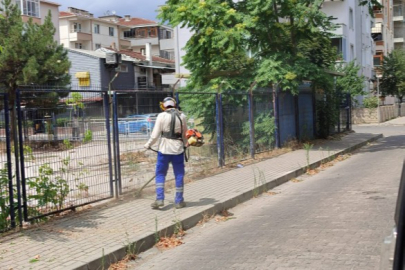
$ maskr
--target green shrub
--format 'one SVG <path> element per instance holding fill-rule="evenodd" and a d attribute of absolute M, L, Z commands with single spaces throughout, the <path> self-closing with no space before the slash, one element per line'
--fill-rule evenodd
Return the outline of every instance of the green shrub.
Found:
<path fill-rule="evenodd" d="M 56 125 L 57 123 L 57 127 L 65 127 L 69 121 L 69 118 L 57 118 Z"/>
<path fill-rule="evenodd" d="M 92 141 L 93 137 L 92 136 L 92 131 L 88 129 L 88 130 L 85 131 L 84 136 L 83 142 L 86 143 Z"/>
<path fill-rule="evenodd" d="M 363 101 L 363 105 L 365 108 L 369 108 L 369 109 L 373 108 L 377 108 L 378 106 L 378 98 L 376 97 L 365 97 Z"/>

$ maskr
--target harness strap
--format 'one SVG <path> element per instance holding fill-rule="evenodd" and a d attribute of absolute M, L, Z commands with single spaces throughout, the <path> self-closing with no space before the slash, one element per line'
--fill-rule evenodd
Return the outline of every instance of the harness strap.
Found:
<path fill-rule="evenodd" d="M 162 132 L 161 136 L 165 138 L 178 140 L 181 139 L 182 141 L 183 128 L 182 121 L 179 114 L 176 110 L 175 111 L 174 109 L 167 112 L 171 114 L 171 118 L 170 131 L 168 132 Z M 175 131 L 176 115 L 180 122 L 181 132 L 179 133 L 175 133 Z"/>

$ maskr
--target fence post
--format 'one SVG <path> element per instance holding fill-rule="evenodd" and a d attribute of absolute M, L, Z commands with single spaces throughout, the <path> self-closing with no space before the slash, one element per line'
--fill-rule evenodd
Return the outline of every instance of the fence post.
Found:
<path fill-rule="evenodd" d="M 113 176 L 113 170 L 112 165 L 113 159 L 112 161 L 111 141 L 110 118 L 110 105 L 109 107 L 110 98 L 109 94 L 106 92 L 104 92 L 104 104 L 105 120 L 107 136 L 108 157 L 109 163 L 109 167 L 110 187 L 110 195 L 113 196 L 114 194 L 114 190 L 113 181 L 114 183 Z"/>
<path fill-rule="evenodd" d="M 177 91 L 174 95 L 175 101 L 176 99 L 177 107 L 180 111 L 180 106 L 179 108 L 180 105 L 179 94 Z"/>
<path fill-rule="evenodd" d="M 348 130 L 351 130 L 352 128 L 352 98 L 350 94 L 346 94 L 348 95 L 348 108 L 349 106 L 348 115 L 349 115 L 348 118 Z"/>
<path fill-rule="evenodd" d="M 316 102 L 316 93 L 314 88 L 311 92 L 312 106 L 312 112 L 313 122 L 312 126 L 313 130 L 313 134 L 315 138 L 319 137 L 319 135 L 317 131 L 317 119 Z"/>
<path fill-rule="evenodd" d="M 278 90 L 278 86 L 276 83 L 273 87 L 273 108 L 275 127 L 275 147 L 277 148 L 281 148 L 280 138 L 280 134 L 279 115 L 279 105 Z"/>
<path fill-rule="evenodd" d="M 252 159 L 256 158 L 255 157 L 255 146 L 254 121 L 253 94 L 253 93 L 251 90 L 250 92 L 247 97 L 248 97 L 248 101 L 249 117 L 250 138 L 250 151 Z"/>
<path fill-rule="evenodd" d="M 23 217 L 26 221 L 28 216 L 27 211 L 26 203 L 21 204 L 22 199 L 25 202 L 26 198 L 26 192 L 25 179 L 20 178 L 20 168 L 22 172 L 24 167 L 23 168 L 24 160 L 23 155 L 21 155 L 21 151 L 22 147 L 19 143 L 18 134 L 17 134 L 19 127 L 19 121 L 20 100 L 20 96 L 19 89 L 17 89 L 15 95 L 13 106 L 14 118 L 12 120 L 14 124 L 13 136 L 14 144 L 16 178 L 17 192 L 18 217 L 20 222 L 19 226 L 22 227 Z M 21 211 L 23 207 L 24 211 Z M 21 146 L 21 148 L 18 147 Z M 24 213 L 24 218 L 23 216 Z"/>
<path fill-rule="evenodd" d="M 10 209 L 10 213 L 11 227 L 14 228 L 16 227 L 15 213 L 14 204 L 14 194 L 13 181 L 12 172 L 11 151 L 10 126 L 10 119 L 8 99 L 8 95 L 6 94 L 5 93 L 3 103 L 4 101 L 5 123 L 6 147 L 7 161 L 7 171 L 8 181 L 9 195 Z"/>
<path fill-rule="evenodd" d="M 216 123 L 217 141 L 218 161 L 218 165 L 221 167 L 225 165 L 224 159 L 224 155 L 223 151 L 224 151 L 223 139 L 223 135 L 222 106 L 222 94 L 217 93 L 219 94 L 216 94 Z"/>
<path fill-rule="evenodd" d="M 299 140 L 301 139 L 300 134 L 299 114 L 299 94 L 293 96 L 294 104 L 295 120 L 295 124 L 296 136 L 297 140 Z"/>
<path fill-rule="evenodd" d="M 113 139 L 114 161 L 115 183 L 115 196 L 117 199 L 119 195 L 122 194 L 122 187 L 120 173 L 121 173 L 120 166 L 120 162 L 119 143 L 119 139 L 118 118 L 118 113 L 117 106 L 118 108 L 117 100 L 117 96 L 115 91 L 114 90 L 113 97 L 113 113 L 112 111 L 113 117 Z"/>

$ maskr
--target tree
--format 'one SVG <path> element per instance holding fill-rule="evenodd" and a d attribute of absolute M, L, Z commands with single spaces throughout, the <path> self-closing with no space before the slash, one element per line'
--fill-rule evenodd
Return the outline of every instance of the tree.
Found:
<path fill-rule="evenodd" d="M 14 105 L 17 87 L 20 85 L 43 85 L 48 84 L 65 86 L 70 83 L 70 76 L 67 72 L 70 67 L 70 62 L 68 61 L 67 52 L 62 45 L 58 45 L 54 38 L 55 29 L 51 20 L 51 13 L 49 12 L 42 25 L 34 24 L 31 18 L 26 24 L 22 21 L 20 9 L 10 0 L 3 0 L 1 4 L 5 7 L 0 10 L 3 14 L 0 20 L 0 43 L 3 47 L 3 51 L 0 54 L 0 85 L 5 87 L 9 95 L 10 103 Z M 42 106 L 48 108 L 53 108 L 60 98 L 68 94 L 54 91 L 44 92 L 28 93 L 22 97 L 26 101 L 27 105 L 33 104 Z M 11 119 L 15 119 L 13 111 Z M 15 130 L 13 126 L 12 131 Z"/>
<path fill-rule="evenodd" d="M 191 73 L 187 86 L 187 91 L 211 91 L 227 89 L 246 90 L 252 85 L 259 87 L 272 87 L 297 94 L 299 85 L 305 80 L 310 80 L 314 89 L 322 89 L 322 91 L 333 91 L 333 80 L 326 70 L 334 68 L 334 64 L 337 58 L 337 54 L 331 43 L 332 32 L 335 28 L 332 18 L 321 11 L 323 0 L 213 0 L 167 0 L 165 6 L 161 7 L 159 18 L 173 26 L 187 27 L 194 33 L 185 46 L 186 54 L 183 58 L 183 64 Z M 211 101 L 209 106 L 186 106 L 194 116 L 202 119 L 205 127 L 212 127 L 213 106 Z M 381 6 L 377 0 L 361 1 L 359 5 Z M 186 104 L 208 103 L 208 99 L 188 100 Z M 238 101 L 242 102 L 247 97 L 241 96 Z M 235 106 L 239 105 L 235 99 Z M 331 108 L 337 106 L 325 106 Z"/>
<path fill-rule="evenodd" d="M 383 58 L 383 62 L 381 68 L 382 73 L 382 77 L 380 80 L 380 90 L 383 95 L 391 95 L 396 96 L 399 100 L 400 105 L 403 100 L 405 93 L 405 51 L 401 49 L 396 49 Z"/>
<path fill-rule="evenodd" d="M 343 73 L 345 76 L 338 77 L 336 81 L 336 87 L 338 92 L 343 93 L 347 93 L 354 97 L 360 95 L 364 95 L 364 89 L 365 75 L 358 75 L 361 67 L 357 65 L 355 61 L 351 61 L 345 65 L 341 65 L 337 66 L 337 71 Z"/>

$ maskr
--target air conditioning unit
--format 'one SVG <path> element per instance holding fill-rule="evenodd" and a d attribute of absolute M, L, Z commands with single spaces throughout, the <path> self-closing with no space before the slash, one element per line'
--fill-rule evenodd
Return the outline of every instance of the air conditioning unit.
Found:
<path fill-rule="evenodd" d="M 109 65 L 117 65 L 121 63 L 122 63 L 122 61 L 121 54 L 113 53 L 106 53 L 106 64 Z"/>

